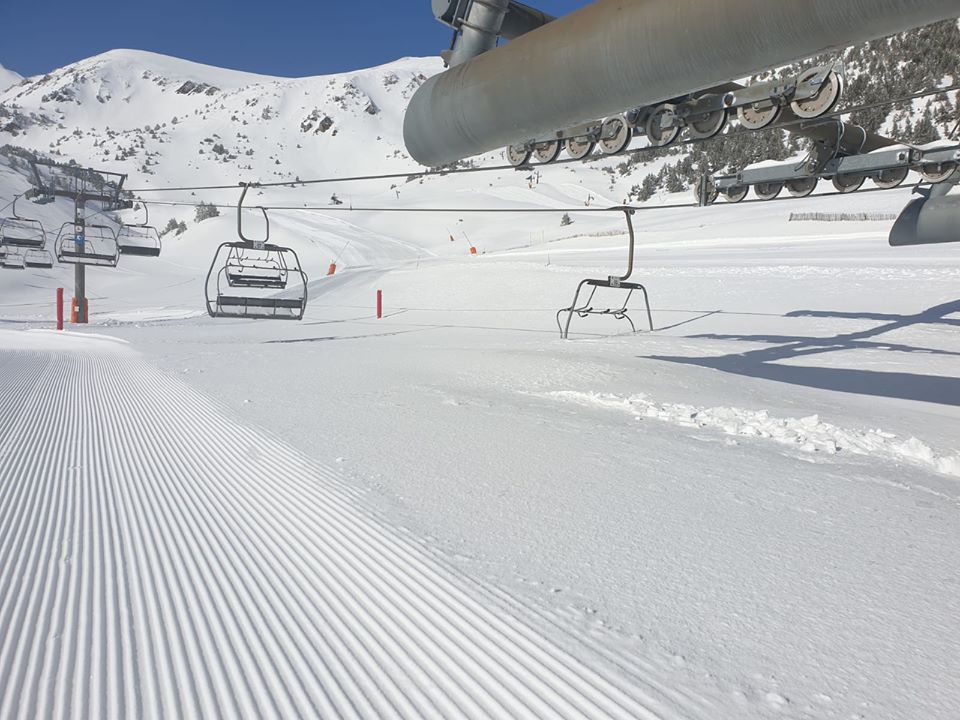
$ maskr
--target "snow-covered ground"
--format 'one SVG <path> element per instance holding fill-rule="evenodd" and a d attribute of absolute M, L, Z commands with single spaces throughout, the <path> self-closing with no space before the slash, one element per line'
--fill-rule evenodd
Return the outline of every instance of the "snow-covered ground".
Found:
<path fill-rule="evenodd" d="M 72 289 L 73 268 L 0 272 L 0 717 L 396 716 L 955 719 L 959 711 L 960 581 L 960 246 L 891 249 L 885 239 L 891 222 L 789 222 L 791 212 L 896 214 L 909 200 L 908 190 L 703 208 L 669 208 L 687 197 L 655 197 L 635 217 L 638 245 L 635 275 L 650 291 L 654 332 L 633 297 L 637 335 L 613 317 L 573 318 L 571 340 L 560 340 L 555 317 L 581 278 L 622 273 L 627 249 L 622 215 L 576 211 L 619 203 L 638 177 L 615 177 L 599 163 L 543 168 L 541 174 L 499 172 L 252 191 L 247 203 L 326 209 L 270 211 L 272 238 L 297 250 L 310 277 L 310 302 L 302 323 L 209 319 L 203 305 L 204 278 L 218 243 L 236 238 L 235 214 L 194 222 L 192 207 L 151 204 L 150 221 L 186 220 L 187 232 L 166 235 L 160 259 L 122 257 L 118 268 L 87 271 L 92 325 L 53 333 L 55 288 Z M 128 188 L 409 171 L 399 144 L 399 118 L 409 93 L 438 62 L 413 59 L 344 76 L 288 80 L 234 73 L 143 53 L 115 51 L 9 89 L 0 99 L 24 126 L 10 142 L 130 173 Z M 236 203 L 232 190 L 141 194 L 150 201 Z M 71 219 L 72 207 L 17 205 L 53 230 Z M 0 207 L 29 185 L 0 157 Z M 349 208 L 455 208 L 449 213 L 393 213 Z M 545 214 L 482 214 L 469 208 L 556 210 Z M 374 318 L 376 290 L 383 290 L 384 318 Z"/>
<path fill-rule="evenodd" d="M 580 278 L 620 272 L 626 251 L 623 234 L 540 241 L 541 216 L 513 216 L 498 249 L 479 255 L 410 243 L 420 217 L 374 243 L 377 218 L 310 217 L 313 230 L 357 234 L 358 265 L 322 278 L 327 258 L 289 228 L 314 277 L 304 322 L 213 321 L 202 314 L 202 266 L 234 218 L 208 220 L 167 246 L 161 260 L 123 258 L 118 270 L 90 270 L 92 326 L 65 335 L 51 332 L 53 287 L 70 284 L 66 270 L 2 273 L 3 463 L 0 467 L 3 716 L 80 715 L 296 714 L 688 717 L 953 718 L 960 699 L 956 678 L 960 573 L 960 424 L 960 257 L 952 246 L 894 250 L 884 244 L 888 223 L 790 223 L 790 211 L 892 208 L 908 200 L 901 191 L 856 197 L 640 212 L 636 276 L 649 288 L 656 331 L 631 334 L 614 318 L 574 318 L 571 341 L 560 340 L 554 317 Z M 374 319 L 375 290 L 384 290 L 385 318 Z"/>

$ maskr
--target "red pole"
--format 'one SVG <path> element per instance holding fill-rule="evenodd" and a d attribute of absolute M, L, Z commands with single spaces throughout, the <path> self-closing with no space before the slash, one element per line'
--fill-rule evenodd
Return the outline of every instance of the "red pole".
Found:
<path fill-rule="evenodd" d="M 57 288 L 56 295 L 57 330 L 63 330 L 64 324 L 64 311 L 63 300 L 64 288 Z"/>
<path fill-rule="evenodd" d="M 377 317 L 378 319 L 382 318 L 382 290 L 377 289 Z"/>

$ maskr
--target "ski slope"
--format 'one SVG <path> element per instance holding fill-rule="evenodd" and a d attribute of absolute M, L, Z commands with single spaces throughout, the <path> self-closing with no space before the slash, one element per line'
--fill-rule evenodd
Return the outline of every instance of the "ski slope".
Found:
<path fill-rule="evenodd" d="M 703 707 L 627 673 L 608 673 L 576 659 L 531 627 L 513 604 L 431 558 L 407 538 L 356 507 L 356 493 L 331 471 L 275 440 L 231 420 L 206 399 L 148 365 L 110 338 L 57 336 L 4 332 L 2 434 L 6 459 L 0 479 L 0 526 L 3 530 L 0 584 L 9 589 L 0 604 L 2 717 L 505 717 L 663 717 L 664 697 L 700 717 Z M 43 453 L 20 451 L 39 436 L 48 437 Z"/>
<path fill-rule="evenodd" d="M 850 209 L 848 197 L 733 207 L 658 209 L 642 213 L 636 275 L 650 290 L 656 331 L 631 335 L 613 318 L 573 319 L 573 340 L 560 341 L 554 318 L 581 277 L 621 271 L 623 234 L 538 241 L 534 219 L 517 218 L 514 235 L 478 257 L 403 252 L 323 277 L 312 264 L 311 301 L 303 323 L 216 321 L 203 316 L 199 269 L 232 218 L 208 220 L 168 246 L 162 259 L 124 258 L 116 271 L 91 270 L 92 326 L 65 334 L 52 333 L 52 287 L 69 283 L 68 269 L 2 274 L 2 587 L 0 671 L 4 717 L 349 715 L 712 718 L 951 718 L 960 702 L 954 677 L 960 558 L 955 536 L 960 497 L 958 287 L 960 260 L 952 246 L 892 250 L 885 245 L 886 223 L 791 223 L 790 211 Z M 863 196 L 869 202 L 902 202 L 905 191 Z M 372 314 L 375 290 L 385 292 L 385 318 Z M 366 253 L 409 246 L 372 243 Z"/>

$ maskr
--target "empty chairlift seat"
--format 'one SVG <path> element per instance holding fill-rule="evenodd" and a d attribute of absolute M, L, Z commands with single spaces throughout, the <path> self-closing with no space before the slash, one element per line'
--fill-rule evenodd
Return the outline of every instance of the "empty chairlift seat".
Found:
<path fill-rule="evenodd" d="M 263 240 L 252 240 L 243 234 L 243 201 L 251 184 L 241 183 L 242 192 L 237 205 L 237 230 L 240 241 L 224 242 L 218 247 L 205 281 L 205 297 L 208 314 L 215 318 L 235 317 L 242 318 L 299 320 L 303 318 L 308 298 L 308 279 L 294 250 L 270 243 L 270 224 L 266 209 L 257 207 L 263 217 L 265 232 Z"/>
<path fill-rule="evenodd" d="M 116 267 L 119 257 L 119 248 L 116 235 L 110 227 L 101 225 L 76 226 L 69 222 L 63 224 L 58 235 L 56 246 L 57 259 L 62 263 L 112 267 Z"/>
<path fill-rule="evenodd" d="M 122 225 L 119 229 L 117 235 L 117 244 L 121 254 L 145 257 L 158 257 L 161 253 L 161 242 L 158 231 L 153 226 L 139 225 Z"/>
<path fill-rule="evenodd" d="M 261 319 L 302 319 L 307 303 L 307 277 L 301 266 L 297 254 L 290 248 L 269 244 L 242 242 L 228 242 L 220 245 L 207 277 L 206 288 L 206 303 L 209 316 L 218 318 L 231 317 Z"/>
<path fill-rule="evenodd" d="M 4 269 L 21 270 L 25 269 L 25 262 L 23 254 L 8 251 L 1 256 L 0 257 L 0 268 Z"/>
<path fill-rule="evenodd" d="M 52 255 L 49 251 L 32 249 L 25 252 L 24 257 L 25 266 L 28 268 L 41 269 L 51 269 L 54 263 Z"/>
<path fill-rule="evenodd" d="M 35 220 L 16 217 L 8 217 L 0 221 L 0 245 L 9 248 L 19 248 L 44 249 L 46 242 L 46 236 L 41 223 Z"/>

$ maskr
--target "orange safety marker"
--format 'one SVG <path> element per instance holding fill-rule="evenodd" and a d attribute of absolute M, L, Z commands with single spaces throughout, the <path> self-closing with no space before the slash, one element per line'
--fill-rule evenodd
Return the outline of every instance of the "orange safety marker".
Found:
<path fill-rule="evenodd" d="M 78 311 L 79 305 L 78 300 L 74 297 L 71 301 L 71 318 L 70 322 L 77 325 L 79 312 Z M 83 324 L 88 322 L 89 300 L 87 300 L 84 316 L 82 319 Z"/>
<path fill-rule="evenodd" d="M 335 262 L 331 262 L 328 269 L 327 276 L 331 276 L 335 274 L 337 266 Z"/>
<path fill-rule="evenodd" d="M 63 300 L 64 288 L 57 288 L 56 295 L 56 306 L 57 330 L 64 330 L 64 313 Z"/>
<path fill-rule="evenodd" d="M 470 254 L 473 255 L 477 255 L 477 251 L 476 247 L 472 246 L 470 246 Z"/>

